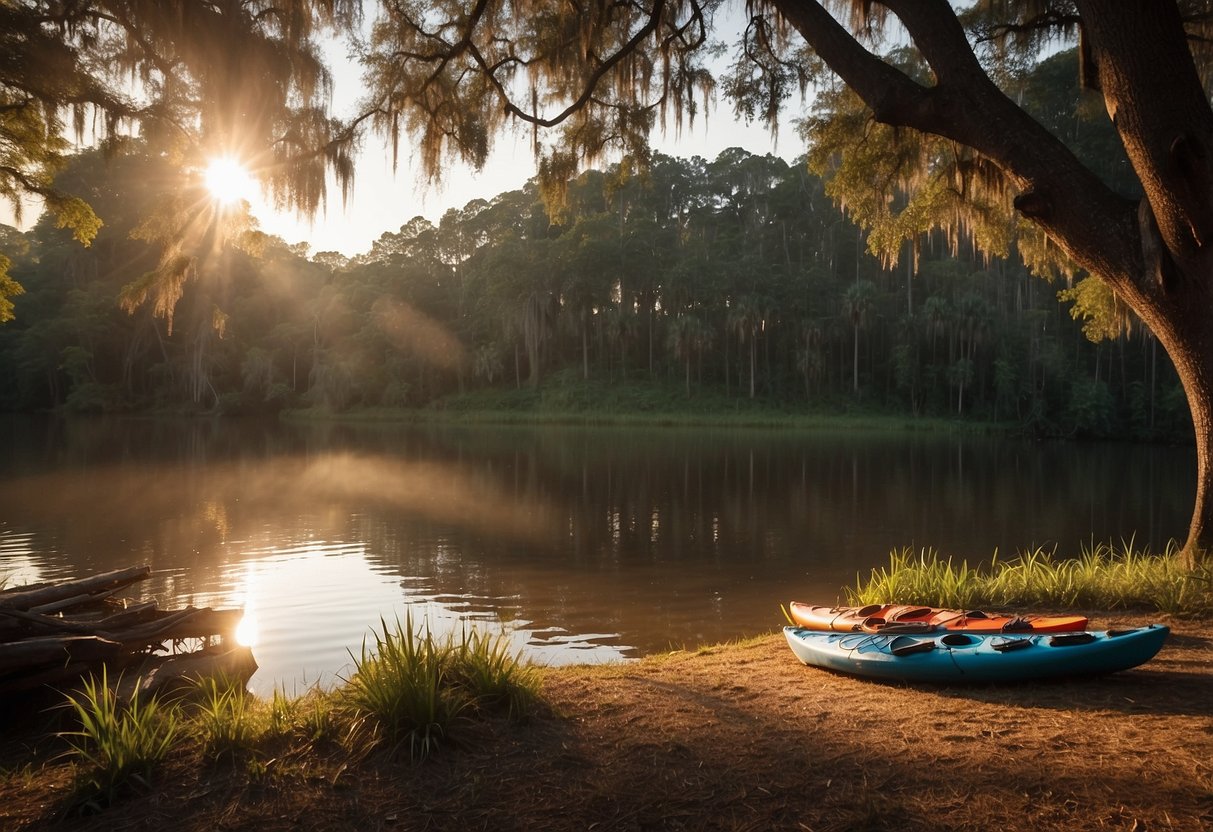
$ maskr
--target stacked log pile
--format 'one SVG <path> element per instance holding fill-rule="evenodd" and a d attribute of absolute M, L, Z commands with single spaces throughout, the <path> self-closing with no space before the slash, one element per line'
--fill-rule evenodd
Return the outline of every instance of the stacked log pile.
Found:
<path fill-rule="evenodd" d="M 138 680 L 144 693 L 182 679 L 222 671 L 247 679 L 257 667 L 248 648 L 235 645 L 234 633 L 243 611 L 188 607 L 180 610 L 161 610 L 154 601 L 133 602 L 116 598 L 122 590 L 152 575 L 150 566 L 137 566 L 64 582 L 20 587 L 0 591 L 0 696 L 47 686 L 67 686 L 90 674 L 99 675 L 104 664 L 112 680 L 124 676 L 129 694 Z"/>

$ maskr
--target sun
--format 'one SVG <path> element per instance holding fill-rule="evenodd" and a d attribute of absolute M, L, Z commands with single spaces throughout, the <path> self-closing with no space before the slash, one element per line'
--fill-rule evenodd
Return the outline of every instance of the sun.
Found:
<path fill-rule="evenodd" d="M 223 205 L 229 205 L 244 200 L 251 200 L 255 193 L 256 182 L 246 168 L 234 158 L 225 156 L 212 159 L 209 163 L 204 174 L 205 185 L 215 201 Z"/>

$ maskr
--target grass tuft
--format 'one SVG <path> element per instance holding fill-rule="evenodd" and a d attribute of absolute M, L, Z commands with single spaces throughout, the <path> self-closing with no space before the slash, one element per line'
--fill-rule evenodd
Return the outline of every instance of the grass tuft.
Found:
<path fill-rule="evenodd" d="M 242 682 L 220 676 L 202 678 L 198 683 L 196 701 L 191 721 L 201 736 L 206 753 L 217 759 L 225 756 L 234 757 L 239 753 L 252 750 L 262 733 L 256 699 L 245 688 Z"/>
<path fill-rule="evenodd" d="M 453 649 L 450 672 L 452 683 L 461 688 L 477 708 L 494 707 L 503 708 L 510 718 L 524 718 L 539 699 L 540 680 L 537 669 L 530 663 L 523 660 L 520 651 L 510 651 L 508 638 L 502 633 L 491 635 L 473 630 L 464 630 L 461 642 Z"/>
<path fill-rule="evenodd" d="M 428 627 L 416 631 L 409 615 L 403 625 L 397 620 L 393 629 L 381 619 L 382 630 L 373 634 L 373 646 L 364 641 L 360 656 L 352 657 L 356 668 L 341 692 L 355 716 L 355 722 L 369 720 L 382 739 L 397 749 L 406 748 L 413 761 L 424 759 L 452 739 L 452 729 L 458 720 L 475 712 L 501 708 L 512 718 L 525 717 L 539 697 L 539 676 L 535 667 L 510 650 L 505 634 L 494 636 L 466 629 L 460 639 L 435 637 Z"/>
<path fill-rule="evenodd" d="M 352 656 L 356 670 L 346 682 L 345 692 L 348 702 L 358 717 L 370 717 L 385 741 L 397 749 L 406 748 L 414 761 L 423 760 L 435 751 L 447 737 L 452 724 L 468 704 L 462 692 L 451 685 L 447 675 L 449 643 L 440 643 L 428 629 L 423 634 L 413 629 L 411 616 L 407 616 L 404 626 L 397 619 L 394 631 L 381 619 L 382 632 L 373 633 L 374 646 L 369 649 L 365 638 L 359 656 Z"/>
<path fill-rule="evenodd" d="M 142 702 L 137 698 L 128 703 L 121 702 L 109 683 L 107 670 L 103 668 L 100 680 L 92 675 L 85 680 L 80 691 L 67 695 L 67 705 L 80 722 L 79 730 L 60 733 L 70 746 L 67 755 L 77 763 L 77 797 L 85 802 L 101 798 L 112 800 L 120 789 L 131 786 L 147 788 L 154 768 L 167 756 L 180 731 L 180 721 L 176 709 L 163 707 L 155 697 Z"/>
<path fill-rule="evenodd" d="M 1159 556 L 1135 549 L 1131 540 L 1118 547 L 1105 543 L 1085 547 L 1078 558 L 1057 558 L 1054 553 L 1039 548 L 1004 561 L 995 554 L 987 565 L 978 569 L 926 548 L 916 556 L 909 548 L 891 552 L 889 567 L 873 569 L 867 581 L 858 578 L 855 588 L 846 590 L 850 604 L 893 603 L 918 604 L 955 608 L 1001 607 L 1010 605 L 1089 609 L 1139 609 L 1179 615 L 1199 615 L 1213 610 L 1213 569 L 1206 567 L 1190 570 L 1184 566 L 1174 546 Z"/>

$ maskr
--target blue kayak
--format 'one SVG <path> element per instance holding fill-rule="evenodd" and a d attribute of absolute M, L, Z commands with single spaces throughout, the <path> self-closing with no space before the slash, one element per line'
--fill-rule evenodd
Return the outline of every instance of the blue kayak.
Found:
<path fill-rule="evenodd" d="M 999 682 L 1105 674 L 1136 667 L 1157 655 L 1170 630 L 1166 625 L 1151 625 L 1140 629 L 1025 635 L 938 632 L 918 634 L 881 634 L 826 632 L 790 626 L 783 629 L 795 657 L 807 665 L 877 679 L 919 682 Z"/>

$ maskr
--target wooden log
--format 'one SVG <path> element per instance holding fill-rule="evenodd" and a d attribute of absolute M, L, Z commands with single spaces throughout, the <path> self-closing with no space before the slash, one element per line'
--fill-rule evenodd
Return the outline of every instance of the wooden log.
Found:
<path fill-rule="evenodd" d="M 250 647 L 238 647 L 220 652 L 208 651 L 148 660 L 137 674 L 126 673 L 118 689 L 119 694 L 127 697 L 161 695 L 191 687 L 206 678 L 224 678 L 246 684 L 258 667 Z"/>
<path fill-rule="evenodd" d="M 194 678 L 219 672 L 247 679 L 257 667 L 248 647 L 219 652 L 211 648 L 211 638 L 232 639 L 244 611 L 189 607 L 179 610 L 159 610 L 153 600 L 126 606 L 112 598 L 119 590 L 151 574 L 150 567 L 140 566 L 68 582 L 0 592 L 0 694 L 27 690 L 49 684 L 70 683 L 89 673 L 99 673 L 103 665 L 115 670 L 151 660 L 160 680 L 147 686 L 150 691 L 175 679 Z M 205 640 L 205 649 L 184 655 L 156 656 L 170 641 L 174 650 L 186 639 Z M 124 680 L 123 684 L 136 685 L 136 681 Z"/>
<path fill-rule="evenodd" d="M 144 623 L 156 619 L 161 613 L 155 601 L 149 601 L 130 606 L 95 621 L 95 626 L 100 629 L 113 630 Z"/>
<path fill-rule="evenodd" d="M 27 611 L 0 608 L 0 619 L 15 619 L 27 625 L 27 633 L 31 635 L 44 635 L 49 633 L 95 635 L 129 646 L 143 645 L 154 646 L 165 641 L 186 638 L 204 638 L 217 635 L 228 639 L 232 636 L 243 614 L 241 610 L 217 610 L 188 607 L 177 611 L 161 611 L 159 618 L 129 626 L 124 626 L 104 627 L 97 623 L 85 623 Z"/>
<path fill-rule="evenodd" d="M 236 630 L 244 616 L 244 611 L 240 609 L 220 609 L 202 608 L 194 611 L 192 616 L 185 618 L 162 630 L 157 637 L 167 640 L 195 638 L 201 639 L 218 636 L 225 641 L 234 640 Z"/>
<path fill-rule="evenodd" d="M 31 608 L 80 595 L 89 594 L 113 588 L 119 588 L 147 578 L 151 573 L 151 568 L 148 564 L 111 571 L 84 578 L 32 589 L 22 587 L 0 593 L 0 609 L 27 610 Z"/>
<path fill-rule="evenodd" d="M 28 608 L 29 612 L 48 614 L 63 611 L 77 607 L 96 604 L 101 602 L 120 591 L 124 587 L 118 586 L 99 592 L 82 594 Z"/>
<path fill-rule="evenodd" d="M 30 612 L 23 610 L 0 607 L 0 618 L 5 618 L 17 621 L 28 634 L 45 634 L 49 632 L 86 634 L 94 634 L 95 628 L 88 624 L 73 621 L 43 614 Z"/>

